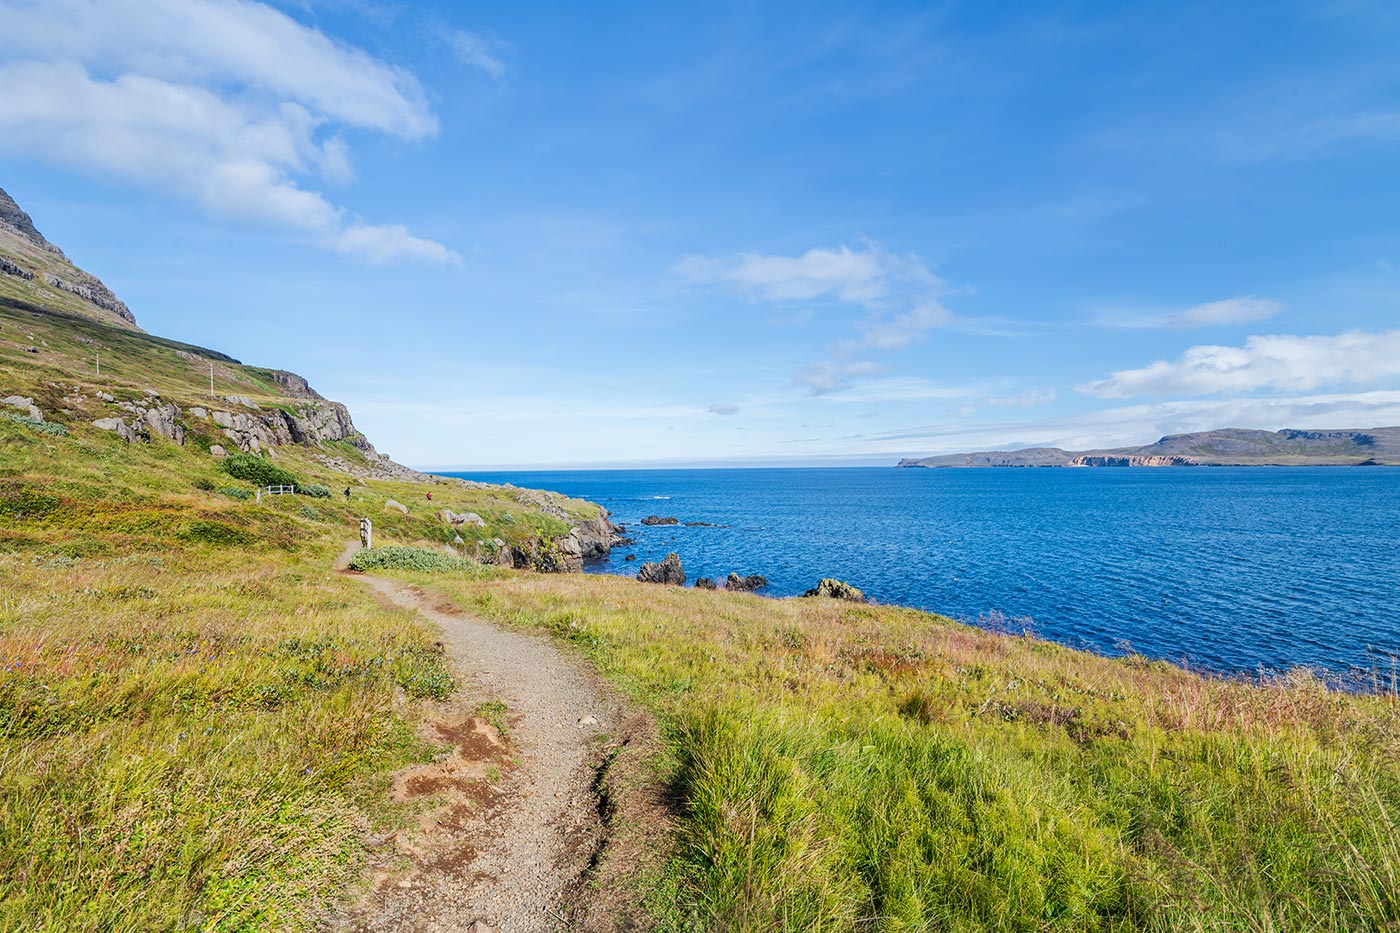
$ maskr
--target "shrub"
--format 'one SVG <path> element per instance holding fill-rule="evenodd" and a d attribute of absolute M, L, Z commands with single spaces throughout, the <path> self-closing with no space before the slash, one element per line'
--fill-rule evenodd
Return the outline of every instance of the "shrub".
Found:
<path fill-rule="evenodd" d="M 208 520 L 194 520 L 182 527 L 178 533 L 179 537 L 185 540 L 223 546 L 229 546 L 245 544 L 251 540 L 248 534 L 236 528 L 219 522 Z"/>
<path fill-rule="evenodd" d="M 331 498 L 332 494 L 331 490 L 323 485 L 315 484 L 311 484 L 304 486 L 297 486 L 297 493 L 314 498 Z"/>
<path fill-rule="evenodd" d="M 213 438 L 207 434 L 199 432 L 187 432 L 186 437 L 187 443 L 192 445 L 205 453 L 209 453 L 215 442 Z"/>
<path fill-rule="evenodd" d="M 247 489 L 236 487 L 224 487 L 217 490 L 218 493 L 238 500 L 247 500 L 254 497 L 254 493 Z"/>
<path fill-rule="evenodd" d="M 322 516 L 316 509 L 309 506 L 302 506 L 297 513 L 302 518 L 315 521 L 321 520 Z"/>
<path fill-rule="evenodd" d="M 353 556 L 348 566 L 353 570 L 395 569 L 428 572 L 461 572 L 476 569 L 479 565 L 472 561 L 431 549 L 400 546 L 387 546 L 373 549 L 362 549 Z"/>
<path fill-rule="evenodd" d="M 200 477 L 193 482 L 193 486 L 197 489 L 208 492 L 214 491 L 216 487 L 212 479 L 205 477 Z"/>
<path fill-rule="evenodd" d="M 62 425 L 29 416 L 4 413 L 2 417 L 41 433 L 56 436 L 66 436 L 69 431 Z"/>
<path fill-rule="evenodd" d="M 256 455 L 244 453 L 236 453 L 230 455 L 221 462 L 221 469 L 232 477 L 253 483 L 258 486 L 279 485 L 299 485 L 297 477 L 289 471 Z"/>
<path fill-rule="evenodd" d="M 61 500 L 57 497 L 34 487 L 21 484 L 0 486 L 0 516 L 16 520 L 41 520 L 61 508 Z"/>

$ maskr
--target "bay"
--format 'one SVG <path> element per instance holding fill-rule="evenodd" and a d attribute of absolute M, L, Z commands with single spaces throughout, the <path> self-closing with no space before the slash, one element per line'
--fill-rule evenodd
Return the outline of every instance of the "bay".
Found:
<path fill-rule="evenodd" d="M 640 562 L 679 553 L 689 579 L 758 573 L 772 581 L 765 595 L 794 596 L 830 575 L 855 585 L 876 601 L 933 611 L 974 623 L 1020 631 L 1108 654 L 1138 653 L 1227 674 L 1308 666 L 1333 672 L 1377 671 L 1388 678 L 1400 646 L 1400 468 L 921 469 L 859 468 L 472 472 L 447 475 L 545 489 L 601 503 L 637 542 L 586 568 L 590 572 L 634 575 Z M 724 527 L 642 526 L 639 520 L 653 514 Z"/>

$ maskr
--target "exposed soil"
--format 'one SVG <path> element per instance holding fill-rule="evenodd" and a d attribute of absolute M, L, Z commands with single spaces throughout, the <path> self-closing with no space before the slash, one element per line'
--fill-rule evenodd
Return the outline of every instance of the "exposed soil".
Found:
<path fill-rule="evenodd" d="M 423 814 L 416 831 L 395 833 L 376 847 L 369 894 L 326 926 L 328 930 L 434 933 L 488 929 L 509 933 L 582 927 L 596 929 L 613 927 L 599 915 L 613 912 L 598 902 L 597 890 L 618 894 L 613 883 L 634 868 L 603 857 L 611 809 L 607 788 L 622 781 L 604 778 L 619 759 L 635 761 L 636 737 L 652 735 L 648 719 L 626 713 L 620 701 L 581 663 L 540 638 L 504 630 L 457 611 L 413 587 L 371 575 L 356 575 L 388 602 L 418 611 L 442 630 L 443 643 L 463 684 L 458 700 L 425 726 L 424 737 L 453 749 L 435 761 L 397 774 L 389 796 L 398 801 L 421 799 L 437 804 Z M 474 710 L 485 700 L 504 702 L 507 737 Z M 350 546 L 336 564 L 342 569 L 357 546 Z"/>

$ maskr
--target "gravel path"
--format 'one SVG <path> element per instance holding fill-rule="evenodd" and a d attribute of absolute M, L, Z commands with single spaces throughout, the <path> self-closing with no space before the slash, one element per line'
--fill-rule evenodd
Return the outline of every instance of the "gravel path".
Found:
<path fill-rule="evenodd" d="M 374 891 L 366 903 L 331 925 L 331 929 L 442 933 L 489 930 L 513 933 L 564 928 L 570 896 L 602 844 L 604 829 L 594 787 L 598 770 L 610 746 L 606 738 L 624 723 L 625 710 L 582 665 L 542 639 L 505 630 L 441 604 L 410 586 L 370 575 L 356 575 L 388 602 L 415 610 L 438 627 L 456 673 L 463 681 L 462 704 L 428 725 L 434 739 L 457 747 L 450 757 L 399 775 L 392 796 L 400 800 L 429 795 L 442 805 L 426 816 L 414 837 L 385 839 Z M 488 720 L 502 718 L 481 715 L 481 703 L 504 702 L 509 734 L 503 738 Z"/>

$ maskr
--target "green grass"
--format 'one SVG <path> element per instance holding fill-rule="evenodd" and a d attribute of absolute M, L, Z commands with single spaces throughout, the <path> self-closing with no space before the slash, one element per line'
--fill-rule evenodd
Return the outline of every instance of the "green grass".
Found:
<path fill-rule="evenodd" d="M 1029 638 L 998 635 L 908 610 L 656 587 L 616 578 L 532 576 L 485 580 L 402 574 L 489 618 L 554 635 L 572 644 L 635 701 L 658 714 L 669 738 L 666 777 L 680 803 L 677 848 L 648 896 L 660 927 L 736 930 L 1390 930 L 1400 924 L 1400 706 L 1394 697 L 1338 695 L 1303 673 L 1261 685 L 1209 679 L 1160 662 L 1105 659 Z"/>
<path fill-rule="evenodd" d="M 433 629 L 413 613 L 381 606 L 363 585 L 329 568 L 363 516 L 374 519 L 376 543 L 434 550 L 457 534 L 439 515 L 442 508 L 485 515 L 489 526 L 471 533 L 520 545 L 564 525 L 516 501 L 514 491 L 346 478 L 326 465 L 325 454 L 364 464 L 364 455 L 350 444 L 280 448 L 276 459 L 248 458 L 294 475 L 314 496 L 251 497 L 261 474 L 238 483 L 208 454 L 209 443 L 126 443 L 89 423 L 107 412 L 95 393 L 135 400 L 151 387 L 183 408 L 208 404 L 207 371 L 180 354 L 196 349 L 102 324 L 0 308 L 0 396 L 29 395 L 63 432 L 40 432 L 24 418 L 0 418 L 0 931 L 312 930 L 320 925 L 327 905 L 355 893 L 362 880 L 367 835 L 387 829 L 411 832 L 422 804 L 390 804 L 386 792 L 393 771 L 441 752 L 415 736 L 428 705 L 458 689 Z M 270 376 L 217 355 L 219 391 L 276 403 Z M 596 514 L 592 505 L 565 503 L 582 518 Z M 390 498 L 408 505 L 407 515 L 385 507 Z M 102 377 L 90 362 L 101 347 Z M 40 346 L 38 355 L 24 353 L 16 344 Z"/>

